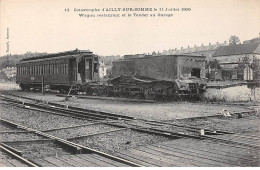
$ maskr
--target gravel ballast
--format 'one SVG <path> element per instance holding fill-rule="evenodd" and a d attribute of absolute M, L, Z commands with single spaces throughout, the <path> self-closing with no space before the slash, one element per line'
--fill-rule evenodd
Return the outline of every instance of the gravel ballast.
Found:
<path fill-rule="evenodd" d="M 13 147 L 23 152 L 23 157 L 27 158 L 28 159 L 36 159 L 53 156 L 59 156 L 67 154 L 71 154 L 59 145 L 52 143 L 42 143 L 40 144 L 36 144 L 24 145 L 26 144 L 13 145 Z"/>
<path fill-rule="evenodd" d="M 94 124 L 96 125 L 91 125 L 80 127 L 68 129 L 56 130 L 57 131 L 47 132 L 47 133 L 64 139 L 78 137 L 80 136 L 93 134 L 103 132 L 118 129 L 116 128 L 111 126 L 100 124 Z"/>
<path fill-rule="evenodd" d="M 160 142 L 171 140 L 171 139 L 164 137 L 145 133 L 141 133 L 136 131 L 127 129 L 127 130 L 120 131 L 96 136 L 87 137 L 85 138 L 72 140 L 72 142 L 74 142 L 95 149 L 108 153 L 112 153 L 117 151 L 120 150 L 124 150 L 130 148 L 139 147 L 137 146 L 147 145 Z"/>
<path fill-rule="evenodd" d="M 57 128 L 66 127 L 75 125 L 79 125 L 83 124 L 90 123 L 89 121 L 85 120 L 68 117 L 67 117 L 41 112 L 30 110 L 15 107 L 6 105 L 0 105 L 0 117 L 8 120 L 13 121 L 18 124 L 20 124 L 40 131 L 52 129 Z"/>
<path fill-rule="evenodd" d="M 1 135 L 0 141 L 3 142 L 18 141 L 34 140 L 37 139 L 42 139 L 44 138 L 33 133 L 15 133 L 17 134 L 13 133 L 4 133 L 2 134 Z"/>

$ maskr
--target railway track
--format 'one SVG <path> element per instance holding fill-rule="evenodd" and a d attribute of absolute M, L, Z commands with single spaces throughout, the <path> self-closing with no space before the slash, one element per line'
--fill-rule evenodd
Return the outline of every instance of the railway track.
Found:
<path fill-rule="evenodd" d="M 71 151 L 72 153 L 77 154 L 93 154 L 98 155 L 105 158 L 103 159 L 106 159 L 111 160 L 115 162 L 119 162 L 121 164 L 119 165 L 132 166 L 140 166 L 140 165 L 135 163 L 118 157 L 102 152 L 83 146 L 55 136 L 45 133 L 44 132 L 29 128 L 4 119 L 0 118 L 0 121 L 5 124 L 7 124 L 18 129 L 21 129 L 26 131 L 30 133 L 33 133 L 37 135 L 54 141 L 60 145 Z M 12 154 L 12 156 L 14 156 L 19 160 L 24 162 L 30 166 L 38 166 L 36 162 L 35 164 L 34 161 L 27 160 L 21 156 L 18 155 L 22 155 L 22 152 L 17 150 L 12 147 L 7 145 L 6 143 L 10 143 L 10 141 L 8 142 L 2 142 L 1 145 L 1 149 L 8 153 L 8 154 Z"/>
<path fill-rule="evenodd" d="M 174 139 L 192 139 L 204 141 L 209 143 L 213 143 L 220 142 L 224 145 L 235 148 L 253 150 L 260 150 L 259 141 L 259 137 L 255 136 L 250 136 L 234 134 L 233 132 L 223 131 L 219 131 L 217 130 L 213 131 L 209 129 L 204 129 L 205 135 L 197 134 L 202 129 L 199 127 L 185 125 L 181 125 L 170 123 L 157 121 L 137 119 L 133 117 L 123 117 L 120 115 L 115 114 L 96 111 L 91 112 L 91 110 L 72 107 L 67 106 L 54 103 L 42 103 L 42 101 L 33 101 L 36 103 L 27 102 L 23 102 L 13 99 L 11 99 L 6 96 L 1 96 L 1 100 L 14 105 L 14 106 L 21 107 L 27 109 L 35 109 L 39 111 L 47 112 L 61 115 L 70 117 L 71 116 L 90 120 L 94 123 L 102 123 L 113 126 L 119 128 L 118 131 L 128 129 L 134 130 L 140 132 L 163 136 Z M 168 130 L 161 129 L 157 127 L 163 127 L 165 126 L 174 126 L 180 128 L 185 131 L 192 132 L 193 134 L 188 133 L 184 133 Z M 147 123 L 150 127 L 138 125 L 135 125 L 132 123 L 137 121 L 142 121 Z M 113 132 L 113 129 L 112 131 L 103 132 L 108 133 Z M 102 133 L 93 134 L 93 135 L 98 135 Z M 71 138 L 67 141 L 72 140 Z M 124 124 L 121 122 L 124 121 Z"/>
<path fill-rule="evenodd" d="M 92 110 L 73 107 L 68 106 L 54 103 L 50 102 L 46 103 L 41 103 L 38 101 L 36 101 L 37 103 L 26 102 L 13 99 L 11 99 L 5 96 L 1 96 L 2 100 L 13 103 L 18 104 L 17 106 L 27 109 L 38 109 L 38 111 L 47 111 L 50 113 L 56 114 L 66 116 L 73 117 L 82 118 L 93 121 L 115 120 L 121 120 L 125 121 L 138 120 L 136 118 L 128 116 L 124 116 L 116 114 L 97 111 Z M 163 131 L 153 128 L 148 128 L 140 125 L 136 127 L 136 125 L 132 126 L 129 124 L 124 125 L 122 124 L 108 122 L 104 124 L 124 128 L 129 128 L 137 131 L 142 132 L 159 135 L 167 137 L 175 138 L 186 137 L 196 138 L 200 138 L 200 136 L 191 135 L 175 132 Z M 165 125 L 171 125 L 173 126 L 175 124 L 171 124 L 162 122 L 140 119 L 139 118 L 139 121 L 143 121 L 149 123 L 155 123 Z M 180 127 L 189 131 L 198 132 L 199 128 L 179 126 Z M 206 133 L 217 133 L 215 132 L 211 131 L 206 129 Z M 226 132 L 220 132 L 223 133 L 228 133 Z"/>
<path fill-rule="evenodd" d="M 5 96 L 0 96 L 5 98 L 3 100 L 10 102 L 20 104 L 20 106 L 30 110 L 35 108 L 39 109 L 43 109 L 39 111 L 50 111 L 53 113 L 61 112 L 65 116 L 71 116 L 79 118 L 83 118 L 94 121 L 95 121 L 122 120 L 127 122 L 131 122 L 132 120 L 143 121 L 149 124 L 165 126 L 166 125 L 171 126 L 175 126 L 187 131 L 194 132 L 198 132 L 203 129 L 206 135 L 211 135 L 235 134 L 233 132 L 216 130 L 212 130 L 203 128 L 186 125 L 181 125 L 170 123 L 159 121 L 140 119 L 128 116 L 124 116 L 116 114 L 98 111 L 87 109 L 85 109 L 58 104 L 51 102 L 43 103 L 43 101 L 38 100 L 36 101 L 33 99 L 26 97 L 22 97 L 22 98 L 35 101 L 37 103 L 22 102 L 18 100 L 11 99 Z M 134 126 L 129 126 L 118 124 L 115 122 L 105 122 L 105 124 L 118 127 L 125 128 L 130 128 L 133 130 L 160 135 L 168 137 L 174 137 L 178 138 L 182 137 L 199 138 L 211 138 L 204 136 L 205 137 L 199 136 L 191 135 L 175 132 L 153 128 L 148 128 L 140 125 Z M 16 95 L 12 95 L 16 97 L 21 97 Z M 34 108 L 25 107 L 27 106 L 33 107 Z M 216 137 L 211 139 L 217 139 Z M 222 138 L 218 140 L 223 140 Z"/>

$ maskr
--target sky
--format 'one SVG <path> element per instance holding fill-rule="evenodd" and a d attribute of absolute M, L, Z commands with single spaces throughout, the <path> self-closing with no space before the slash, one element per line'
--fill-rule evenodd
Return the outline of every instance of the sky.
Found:
<path fill-rule="evenodd" d="M 97 0 L 0 0 L 1 12 L 0 20 L 1 28 L 1 56 L 8 54 L 22 54 L 28 51 L 53 53 L 72 50 L 77 48 L 81 50 L 89 50 L 99 55 L 121 55 L 142 53 L 146 53 L 184 47 L 205 44 L 203 45 L 213 44 L 217 42 L 222 43 L 228 40 L 230 36 L 235 35 L 239 37 L 242 42 L 259 36 L 260 30 L 260 5 L 259 0 Z M 99 9 L 108 8 L 156 8 L 157 11 L 126 11 L 119 11 L 75 12 L 74 9 L 93 9 L 95 8 Z M 160 8 L 166 9 L 167 8 L 190 8 L 190 11 L 158 11 Z M 141 14 L 155 14 L 157 17 L 134 17 L 132 13 Z M 120 17 L 97 17 L 98 13 L 99 14 L 120 14 Z M 87 18 L 88 17 L 80 17 L 79 14 L 94 14 L 96 17 Z M 164 14 L 173 14 L 173 17 L 158 17 L 157 13 Z M 121 17 L 122 14 L 131 14 L 132 17 Z M 69 12 L 64 11 L 69 8 Z"/>

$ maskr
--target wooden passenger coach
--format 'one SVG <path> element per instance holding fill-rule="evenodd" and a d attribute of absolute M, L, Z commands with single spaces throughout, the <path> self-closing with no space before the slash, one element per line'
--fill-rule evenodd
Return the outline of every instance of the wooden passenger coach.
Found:
<path fill-rule="evenodd" d="M 90 51 L 86 50 L 73 50 L 75 51 L 70 51 L 52 54 L 36 57 L 23 59 L 17 66 L 17 79 L 16 81 L 20 86 L 23 90 L 31 88 L 41 88 L 43 80 L 45 85 L 49 85 L 53 89 L 59 89 L 68 90 L 72 86 L 78 83 L 82 83 L 91 81 L 98 80 L 98 68 L 99 66 L 98 61 L 98 57 Z"/>

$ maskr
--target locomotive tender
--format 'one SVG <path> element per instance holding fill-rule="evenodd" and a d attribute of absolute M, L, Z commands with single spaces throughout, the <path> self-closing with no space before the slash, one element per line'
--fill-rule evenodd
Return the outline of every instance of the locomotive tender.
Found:
<path fill-rule="evenodd" d="M 118 60 L 113 62 L 112 73 L 113 79 L 110 80 L 113 85 L 115 94 L 121 96 L 129 96 L 140 95 L 147 99 L 166 98 L 175 98 L 179 99 L 197 97 L 201 97 L 206 88 L 206 84 L 204 80 L 205 76 L 205 56 L 174 55 L 166 55 L 154 56 L 148 55 L 139 57 L 138 55 L 127 55 L 124 59 Z"/>
<path fill-rule="evenodd" d="M 85 50 L 77 50 L 76 50 L 44 55 L 44 56 L 35 57 L 22 59 L 18 65 L 17 63 L 17 76 L 16 83 L 19 84 L 22 90 L 28 90 L 31 88 L 37 89 L 41 89 L 43 81 L 45 86 L 48 86 L 52 89 L 59 90 L 65 92 L 69 91 L 71 87 L 78 83 L 83 83 L 99 79 L 98 72 L 99 63 L 98 62 L 98 56 L 94 55 L 91 51 Z"/>

